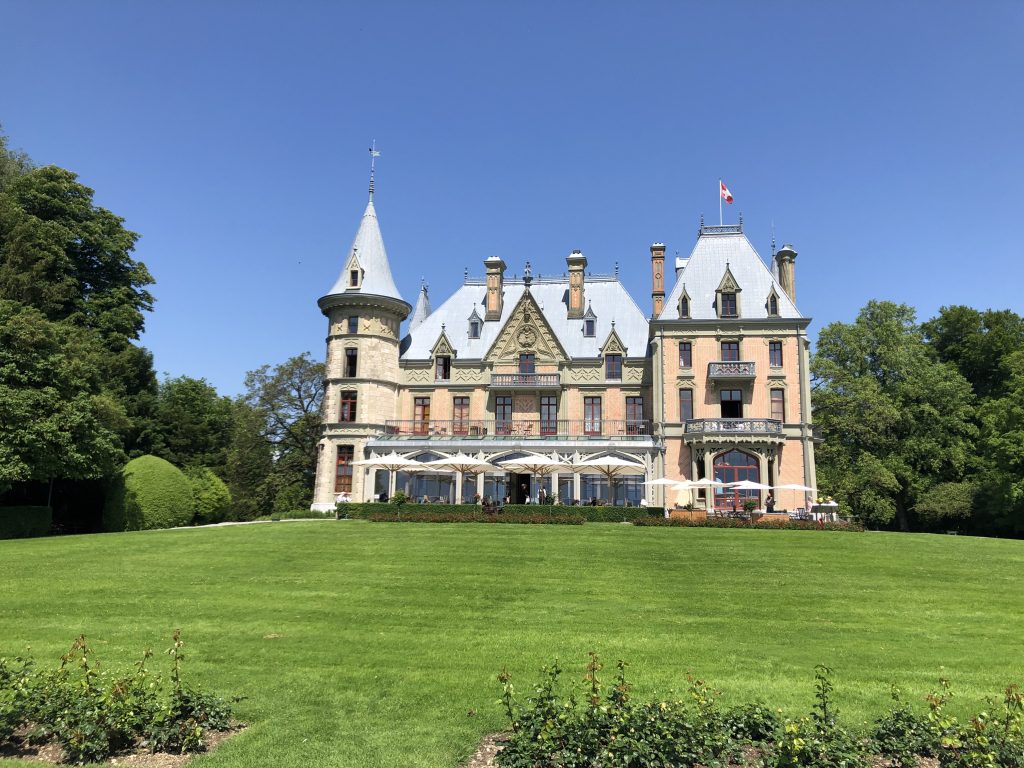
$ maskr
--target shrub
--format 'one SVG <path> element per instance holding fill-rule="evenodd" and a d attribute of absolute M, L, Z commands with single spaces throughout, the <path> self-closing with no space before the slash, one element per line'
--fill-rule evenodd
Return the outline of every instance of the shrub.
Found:
<path fill-rule="evenodd" d="M 37 671 L 30 660 L 16 659 L 12 664 L 0 658 L 0 753 L 20 740 L 29 745 L 60 744 L 69 763 L 101 762 L 115 753 L 132 750 L 140 744 L 156 751 L 195 752 L 204 750 L 206 733 L 231 729 L 231 708 L 224 700 L 192 689 L 181 680 L 182 642 L 178 631 L 168 652 L 172 659 L 171 690 L 167 692 L 161 678 L 149 672 L 147 665 L 152 654 L 148 649 L 130 674 L 119 676 L 101 669 L 83 635 L 76 640 L 56 670 Z"/>
<path fill-rule="evenodd" d="M 195 509 L 193 519 L 193 524 L 205 524 L 221 522 L 227 519 L 231 506 L 232 501 L 230 492 L 226 484 L 210 469 L 203 467 L 194 467 L 186 470 L 185 475 L 189 483 L 193 496 Z"/>
<path fill-rule="evenodd" d="M 52 522 L 52 509 L 47 506 L 17 506 L 15 507 L 0 507 L 0 539 L 21 538 L 43 536 L 48 535 Z"/>
<path fill-rule="evenodd" d="M 581 516 L 589 522 L 625 522 L 655 517 L 663 519 L 664 509 L 660 507 L 646 507 L 588 506 L 528 505 L 509 505 L 504 506 L 503 510 L 506 514 L 510 512 L 536 514 L 563 514 L 568 513 Z"/>
<path fill-rule="evenodd" d="M 187 525 L 192 520 L 194 503 L 189 482 L 181 471 L 168 462 L 155 456 L 147 455 L 131 460 L 122 470 L 112 483 L 104 510 L 103 519 L 104 530 L 115 531 L 167 528 Z"/>
<path fill-rule="evenodd" d="M 708 518 L 704 519 L 672 518 L 640 517 L 632 521 L 634 525 L 650 526 L 711 528 L 778 530 L 816 530 L 861 532 L 865 529 L 859 523 L 835 522 L 827 522 L 781 519 L 766 519 L 751 523 L 741 519 L 731 518 Z"/>
<path fill-rule="evenodd" d="M 580 525 L 586 522 L 582 516 L 573 513 L 557 514 L 541 514 L 519 513 L 487 514 L 478 509 L 474 511 L 426 511 L 413 514 L 404 514 L 400 517 L 390 513 L 370 514 L 366 518 L 373 522 L 439 523 L 499 523 L 522 524 L 557 524 Z"/>
<path fill-rule="evenodd" d="M 405 519 L 427 515 L 442 513 L 468 513 L 481 512 L 481 506 L 472 504 L 464 504 L 460 505 L 450 504 L 411 504 L 406 502 L 398 503 L 349 503 L 337 504 L 337 514 L 340 519 L 367 519 L 386 516 Z"/>

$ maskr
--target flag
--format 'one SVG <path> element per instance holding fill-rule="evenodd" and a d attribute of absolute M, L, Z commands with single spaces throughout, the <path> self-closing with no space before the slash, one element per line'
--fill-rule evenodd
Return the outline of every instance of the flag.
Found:
<path fill-rule="evenodd" d="M 733 203 L 733 197 L 731 193 L 724 183 L 724 182 L 720 180 L 720 196 L 725 202 L 730 204 Z"/>

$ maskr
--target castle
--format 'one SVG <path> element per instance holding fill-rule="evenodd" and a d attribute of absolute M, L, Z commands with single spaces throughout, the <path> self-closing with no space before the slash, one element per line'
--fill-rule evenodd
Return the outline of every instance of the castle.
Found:
<path fill-rule="evenodd" d="M 734 509 L 749 497 L 762 503 L 765 491 L 723 489 L 677 492 L 643 482 L 661 478 L 815 486 L 814 445 L 811 423 L 808 323 L 795 304 L 795 251 L 786 244 L 766 266 L 738 225 L 701 226 L 691 253 L 670 266 L 671 289 L 666 293 L 665 244 L 650 245 L 651 303 L 649 315 L 639 308 L 616 275 L 588 274 L 586 256 L 577 250 L 567 255 L 565 275 L 533 278 L 528 262 L 521 278 L 508 276 L 505 262 L 495 255 L 484 260 L 485 277 L 465 277 L 462 286 L 434 310 L 424 284 L 413 308 L 400 294 L 394 282 L 375 209 L 372 179 L 369 200 L 336 284 L 317 303 L 328 320 L 325 394 L 313 509 L 332 510 L 339 494 L 363 502 L 407 487 L 415 497 L 468 502 L 479 496 L 520 502 L 543 488 L 564 503 L 614 497 L 617 503 L 675 507 L 691 502 L 698 509 Z M 493 462 L 533 453 L 572 461 L 611 455 L 643 464 L 646 475 L 623 477 L 610 489 L 605 475 L 566 471 L 544 477 L 491 472 L 397 474 L 352 463 L 393 452 L 423 461 L 461 452 Z M 806 506 L 803 491 L 777 490 L 776 507 L 791 510 Z"/>

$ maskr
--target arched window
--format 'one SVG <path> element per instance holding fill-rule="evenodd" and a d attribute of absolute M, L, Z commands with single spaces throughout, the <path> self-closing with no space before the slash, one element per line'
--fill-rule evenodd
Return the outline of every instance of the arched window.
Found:
<path fill-rule="evenodd" d="M 714 480 L 728 484 L 743 481 L 760 482 L 760 466 L 756 457 L 740 450 L 734 449 L 715 456 L 713 464 Z M 751 499 L 757 501 L 760 507 L 760 491 L 756 489 L 738 489 L 715 487 L 714 508 L 718 510 L 742 512 L 744 500 Z"/>

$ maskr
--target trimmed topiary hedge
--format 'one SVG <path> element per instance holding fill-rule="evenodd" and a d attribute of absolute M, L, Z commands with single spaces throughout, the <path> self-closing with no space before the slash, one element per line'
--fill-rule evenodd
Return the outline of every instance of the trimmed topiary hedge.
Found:
<path fill-rule="evenodd" d="M 582 525 L 585 521 L 582 516 L 568 511 L 562 514 L 538 513 L 512 513 L 488 514 L 475 507 L 474 511 L 424 512 L 413 515 L 404 515 L 400 518 L 395 515 L 387 513 L 369 515 L 368 519 L 373 522 L 432 523 L 482 523 Z"/>
<path fill-rule="evenodd" d="M 387 503 L 343 503 L 337 505 L 337 515 L 339 519 L 369 519 L 373 516 L 391 516 L 404 519 L 419 516 L 446 513 L 467 513 L 481 512 L 482 508 L 478 505 L 472 504 L 420 504 L 406 503 L 399 505 Z"/>
<path fill-rule="evenodd" d="M 111 484 L 104 510 L 103 521 L 104 530 L 115 531 L 168 528 L 188 525 L 193 520 L 194 502 L 189 481 L 181 471 L 165 460 L 155 456 L 148 455 L 134 459 L 127 464 Z"/>
<path fill-rule="evenodd" d="M 660 507 L 646 507 L 590 506 L 526 505 L 514 505 L 510 504 L 503 507 L 506 513 L 539 514 L 550 514 L 559 515 L 567 513 L 580 516 L 589 522 L 626 522 L 649 518 L 664 518 L 664 509 Z"/>
<path fill-rule="evenodd" d="M 205 524 L 221 522 L 226 520 L 231 507 L 231 494 L 225 483 L 207 467 L 194 467 L 186 470 L 185 475 L 189 483 L 194 501 L 193 524 Z"/>
<path fill-rule="evenodd" d="M 481 516 L 492 522 L 494 518 L 503 518 L 497 522 L 511 522 L 513 517 L 519 520 L 533 522 L 545 517 L 568 520 L 574 524 L 576 520 L 590 522 L 627 522 L 649 518 L 662 518 L 664 514 L 663 507 L 637 508 L 602 506 L 597 507 L 546 505 L 504 505 L 496 514 L 487 514 L 481 505 L 471 504 L 431 504 L 345 503 L 337 506 L 338 519 L 369 519 L 382 521 L 386 518 L 406 520 L 430 520 L 436 522 L 456 522 L 455 518 L 440 520 L 438 515 L 465 516 L 465 521 L 475 521 L 477 516 Z"/>
<path fill-rule="evenodd" d="M 0 507 L 0 539 L 22 538 L 44 536 L 48 534 L 52 523 L 52 509 L 47 506 L 14 506 L 12 507 Z"/>
<path fill-rule="evenodd" d="M 687 519 L 678 517 L 667 519 L 662 518 L 638 519 L 633 521 L 633 525 L 650 526 L 714 528 L 776 530 L 816 530 L 861 532 L 865 529 L 857 523 L 839 522 L 825 522 L 801 520 L 777 519 L 762 520 L 752 523 L 741 519 L 727 518 Z"/>

